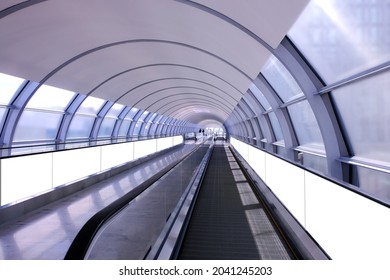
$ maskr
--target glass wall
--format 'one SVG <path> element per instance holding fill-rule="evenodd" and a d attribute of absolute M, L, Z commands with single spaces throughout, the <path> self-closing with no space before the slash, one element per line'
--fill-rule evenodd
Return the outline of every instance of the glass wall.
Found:
<path fill-rule="evenodd" d="M 342 160 L 352 171 L 347 183 L 352 183 L 374 196 L 383 199 L 389 199 L 390 171 L 390 149 L 388 144 L 390 140 L 390 130 L 388 124 L 390 120 L 389 108 L 390 104 L 390 98 L 388 92 L 390 75 L 387 68 L 390 62 L 390 6 L 388 1 L 362 1 L 348 0 L 344 1 L 328 0 L 312 0 L 288 34 L 291 40 L 328 86 L 329 90 L 322 90 L 321 95 L 330 97 L 338 119 L 349 153 Z"/>
<path fill-rule="evenodd" d="M 17 125 L 13 139 L 14 143 L 26 141 L 54 141 L 57 137 L 59 126 L 62 120 L 65 111 L 68 105 L 74 97 L 75 93 L 49 86 L 43 85 L 37 91 L 28 102 L 25 109 L 22 114 Z"/>
<path fill-rule="evenodd" d="M 98 113 L 106 101 L 101 99 L 89 96 L 84 101 L 78 109 L 76 113 L 73 117 L 67 134 L 67 139 L 87 139 L 90 137 L 91 131 Z"/>
<path fill-rule="evenodd" d="M 388 1 L 324 0 L 312 0 L 288 34 L 290 38 L 321 76 L 328 84 L 333 83 L 369 68 L 388 62 L 390 59 L 390 6 Z"/>
<path fill-rule="evenodd" d="M 11 101 L 11 100 L 17 91 L 24 81 L 24 80 L 17 77 L 12 76 L 1 73 L 0 74 L 0 131 L 1 131 L 3 124 L 4 118 L 6 114 L 7 110 L 7 107 Z"/>
<path fill-rule="evenodd" d="M 98 136 L 98 138 L 103 137 L 111 137 L 115 124 L 118 119 L 119 114 L 122 112 L 125 107 L 124 105 L 119 104 L 115 103 L 110 109 L 107 113 L 103 120 L 99 129 Z"/>

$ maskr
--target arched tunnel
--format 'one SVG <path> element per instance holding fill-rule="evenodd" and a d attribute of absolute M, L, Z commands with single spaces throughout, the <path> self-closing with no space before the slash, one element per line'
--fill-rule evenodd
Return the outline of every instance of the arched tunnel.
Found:
<path fill-rule="evenodd" d="M 390 60 L 390 1 L 280 0 L 271 1 L 139 0 L 66 0 L 8 0 L 0 4 L 0 259 L 63 259 L 67 250 L 90 217 L 132 193 L 125 185 L 143 186 L 153 178 L 160 180 L 181 164 L 186 166 L 166 185 L 187 185 L 201 179 L 201 187 L 194 197 L 206 199 L 204 203 L 191 204 L 190 216 L 209 208 L 198 223 L 204 227 L 195 234 L 205 238 L 214 234 L 204 224 L 212 213 L 228 213 L 236 200 L 243 212 L 225 218 L 236 227 L 222 232 L 234 232 L 234 236 L 218 238 L 231 244 L 238 239 L 257 250 L 253 255 L 222 249 L 220 255 L 177 252 L 175 256 L 203 259 L 291 259 L 361 259 L 372 255 L 385 259 L 389 250 L 390 187 L 389 70 Z M 165 252 L 162 244 L 159 250 L 153 245 L 168 226 L 164 223 L 153 221 L 161 225 L 137 256 L 122 255 L 113 248 L 107 259 L 150 258 L 152 252 Z M 167 212 L 163 219 L 170 220 L 185 207 L 172 202 L 171 211 L 165 203 L 158 212 Z M 265 206 L 250 207 L 243 184 L 251 185 L 257 198 Z M 139 205 L 153 191 L 149 188 L 135 200 L 132 214 L 149 212 Z M 266 236 L 259 212 L 251 212 L 255 208 L 269 218 L 270 228 L 276 228 L 271 238 Z M 73 200 L 78 196 L 77 206 L 68 205 L 65 210 L 59 210 L 64 199 Z M 237 197 L 222 193 L 232 181 Z M 189 237 L 178 237 L 181 242 L 204 248 Z M 192 193 L 182 186 L 176 200 Z M 155 191 L 153 198 L 158 201 L 169 194 Z M 276 247 L 285 247 L 280 254 L 268 253 Z M 216 201 L 204 197 L 216 192 Z M 215 208 L 223 199 L 227 208 Z M 111 192 L 101 186 L 108 180 Z M 206 184 L 217 188 L 201 191 Z M 190 231 L 193 222 L 184 222 Z M 55 231 L 56 239 L 48 240 Z M 148 225 L 144 231 L 154 232 Z"/>

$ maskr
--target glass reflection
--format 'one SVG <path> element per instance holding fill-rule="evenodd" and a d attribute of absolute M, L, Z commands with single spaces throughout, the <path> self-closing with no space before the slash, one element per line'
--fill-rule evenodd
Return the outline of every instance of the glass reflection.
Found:
<path fill-rule="evenodd" d="M 347 135 L 354 155 L 379 161 L 390 162 L 390 129 L 389 125 L 390 121 L 390 96 L 387 91 L 390 86 L 390 73 L 388 72 L 341 88 L 333 91 L 331 95 Z"/>
<path fill-rule="evenodd" d="M 7 105 L 9 103 L 16 91 L 23 82 L 24 80 L 19 78 L 1 73 L 0 74 L 0 104 Z"/>
<path fill-rule="evenodd" d="M 342 1 L 330 0 L 312 0 L 288 34 L 291 39 L 327 83 L 332 83 L 357 73 L 371 67 L 390 61 L 390 6 L 388 1 L 366 1 L 346 0 Z"/>
<path fill-rule="evenodd" d="M 262 73 L 267 80 L 283 102 L 289 101 L 303 95 L 302 91 L 298 85 L 295 80 L 289 72 L 276 57 L 272 56 L 270 58 L 263 68 Z"/>

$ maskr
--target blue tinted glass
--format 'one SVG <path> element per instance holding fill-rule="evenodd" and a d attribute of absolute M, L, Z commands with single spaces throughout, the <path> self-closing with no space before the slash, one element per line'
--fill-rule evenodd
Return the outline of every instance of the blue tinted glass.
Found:
<path fill-rule="evenodd" d="M 294 25 L 291 29 L 288 34 L 294 43 L 327 83 L 332 83 L 362 71 L 366 69 L 390 61 L 390 50 L 389 46 L 390 38 L 390 8 L 389 1 L 383 1 L 371 0 L 367 1 L 347 0 L 312 0 Z"/>
<path fill-rule="evenodd" d="M 74 92 L 72 92 L 50 86 L 42 85 L 32 97 L 28 103 L 26 107 L 29 108 L 36 108 L 43 109 L 60 111 L 64 111 L 74 96 Z"/>
<path fill-rule="evenodd" d="M 288 106 L 288 111 L 290 114 L 291 119 L 293 123 L 295 131 L 297 135 L 300 145 L 311 144 L 315 144 L 323 148 L 323 142 L 321 133 L 314 115 L 309 103 L 305 100 Z"/>
<path fill-rule="evenodd" d="M 80 115 L 75 115 L 73 118 L 69 128 L 69 130 L 67 135 L 67 139 L 78 138 L 89 138 L 91 131 L 93 125 L 96 117 Z"/>
<path fill-rule="evenodd" d="M 101 124 L 100 129 L 99 127 L 98 137 L 111 137 L 116 121 L 116 119 L 114 118 L 104 118 L 104 119 Z"/>
<path fill-rule="evenodd" d="M 77 113 L 88 114 L 93 114 L 93 115 L 97 114 L 103 105 L 106 101 L 101 99 L 89 96 L 89 97 L 86 98 L 81 105 L 78 110 Z"/>
<path fill-rule="evenodd" d="M 284 140 L 281 128 L 278 120 L 274 112 L 270 112 L 268 115 L 273 129 L 273 131 L 277 141 Z"/>
<path fill-rule="evenodd" d="M 25 80 L 16 77 L 0 73 L 0 104 L 8 105 L 8 104 L 13 96 L 16 92 L 16 91 L 24 81 Z"/>
<path fill-rule="evenodd" d="M 268 101 L 260 90 L 253 84 L 251 84 L 249 88 L 252 92 L 254 95 L 258 100 L 265 110 L 267 110 L 271 109 L 271 107 Z"/>
<path fill-rule="evenodd" d="M 18 141 L 41 140 L 53 140 L 56 138 L 60 122 L 61 122 L 63 115 L 59 113 L 55 113 L 41 112 L 25 110 L 22 115 L 17 125 L 13 141 Z"/>
<path fill-rule="evenodd" d="M 119 131 L 118 136 L 127 136 L 127 135 L 131 122 L 130 120 L 124 119 L 121 124 Z"/>
<path fill-rule="evenodd" d="M 113 105 L 108 112 L 107 111 L 106 117 L 116 117 L 121 113 L 125 106 L 120 104 L 117 104 L 117 103 Z"/>
<path fill-rule="evenodd" d="M 263 68 L 262 73 L 275 91 L 283 102 L 286 102 L 295 98 L 303 95 L 303 93 L 298 85 L 295 80 L 289 72 L 280 62 L 276 57 L 272 56 L 271 57 Z"/>

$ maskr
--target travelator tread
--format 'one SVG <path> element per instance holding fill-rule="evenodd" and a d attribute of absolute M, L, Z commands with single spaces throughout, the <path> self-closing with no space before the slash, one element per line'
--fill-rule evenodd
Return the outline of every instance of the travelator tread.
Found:
<path fill-rule="evenodd" d="M 206 172 L 178 255 L 178 259 L 286 259 L 290 259 L 290 254 L 276 232 L 261 205 L 254 194 L 230 151 L 227 147 L 216 145 L 214 149 Z"/>

